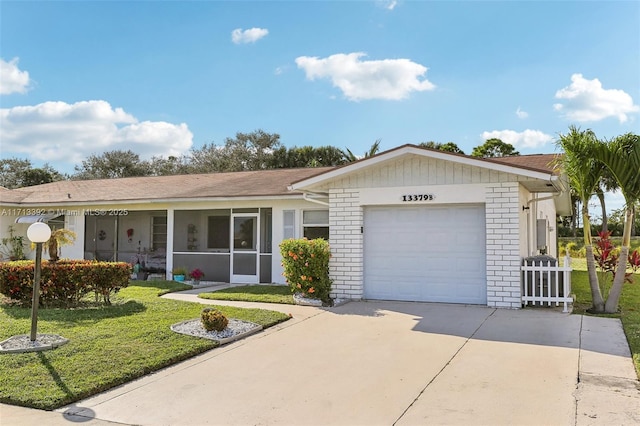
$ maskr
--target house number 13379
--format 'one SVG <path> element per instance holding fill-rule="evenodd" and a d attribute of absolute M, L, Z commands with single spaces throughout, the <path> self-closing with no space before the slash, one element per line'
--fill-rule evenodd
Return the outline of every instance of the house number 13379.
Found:
<path fill-rule="evenodd" d="M 435 198 L 433 194 L 409 194 L 407 195 L 402 195 L 402 201 L 405 202 L 430 201 L 431 201 Z"/>

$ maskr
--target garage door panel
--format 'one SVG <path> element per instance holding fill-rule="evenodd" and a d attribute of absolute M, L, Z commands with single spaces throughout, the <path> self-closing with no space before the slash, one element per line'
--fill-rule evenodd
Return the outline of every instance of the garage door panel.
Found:
<path fill-rule="evenodd" d="M 485 263 L 481 259 L 473 258 L 460 258 L 456 259 L 454 271 L 457 271 L 461 273 L 467 272 L 472 274 L 477 275 L 477 272 L 485 267 Z"/>
<path fill-rule="evenodd" d="M 403 300 L 486 304 L 486 278 L 485 231 L 484 206 L 468 206 L 371 207 L 365 209 L 364 258 L 365 298 L 376 299 Z"/>

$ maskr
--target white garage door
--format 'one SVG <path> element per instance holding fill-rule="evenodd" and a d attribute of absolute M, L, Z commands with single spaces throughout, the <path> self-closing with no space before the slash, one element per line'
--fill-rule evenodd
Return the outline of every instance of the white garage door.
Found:
<path fill-rule="evenodd" d="M 485 210 L 483 205 L 457 206 L 365 207 L 364 226 L 364 298 L 372 299 L 486 304 Z"/>

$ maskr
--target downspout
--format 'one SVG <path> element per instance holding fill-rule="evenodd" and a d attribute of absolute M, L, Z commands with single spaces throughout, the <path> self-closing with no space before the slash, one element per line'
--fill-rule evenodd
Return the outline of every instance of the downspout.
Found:
<path fill-rule="evenodd" d="M 329 207 L 329 203 L 318 199 L 311 198 L 310 196 L 311 194 L 315 195 L 319 195 L 319 194 L 306 191 L 304 191 L 303 194 L 303 199 L 307 201 L 319 204 L 324 206 Z"/>
<path fill-rule="evenodd" d="M 553 199 L 557 196 L 556 195 L 539 198 L 537 198 L 537 193 L 536 195 L 535 193 L 536 198 L 534 198 L 530 200 L 527 202 L 527 206 L 528 206 L 533 203 L 538 203 L 536 202 L 543 201 Z"/>
<path fill-rule="evenodd" d="M 531 229 L 532 227 L 531 222 L 530 207 L 528 206 L 529 202 L 528 202 L 526 208 L 524 205 L 522 210 L 526 210 L 526 225 L 527 229 L 526 233 L 527 241 L 527 250 L 528 256 L 532 256 L 533 252 L 532 247 L 533 247 L 532 240 L 532 233 Z"/>

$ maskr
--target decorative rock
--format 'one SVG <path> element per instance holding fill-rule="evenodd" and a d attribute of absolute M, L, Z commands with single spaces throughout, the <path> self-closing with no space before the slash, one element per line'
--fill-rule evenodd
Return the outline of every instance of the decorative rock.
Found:
<path fill-rule="evenodd" d="M 182 334 L 218 341 L 222 345 L 247 336 L 262 330 L 262 326 L 251 322 L 235 319 L 230 319 L 227 327 L 220 332 L 214 331 L 208 331 L 203 328 L 200 318 L 181 322 L 170 327 L 172 331 Z"/>
<path fill-rule="evenodd" d="M 35 342 L 30 340 L 30 336 L 25 334 L 13 336 L 1 342 L 0 343 L 0 353 L 15 353 L 36 352 L 54 349 L 69 342 L 69 340 L 58 335 L 52 334 L 37 334 Z"/>
<path fill-rule="evenodd" d="M 305 306 L 309 306 L 322 307 L 324 302 L 320 301 L 322 300 L 305 297 L 300 293 L 294 293 L 293 297 L 294 299 L 295 304 Z"/>

